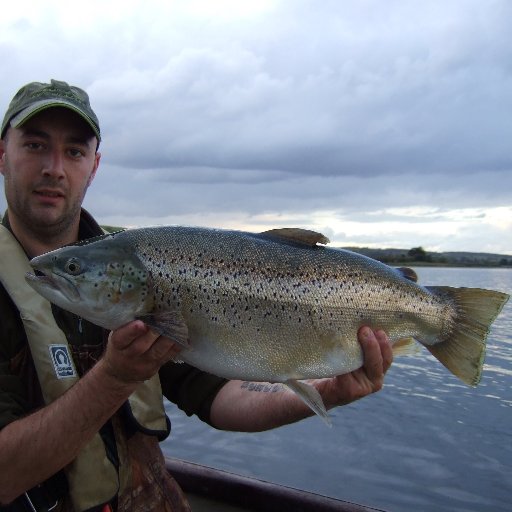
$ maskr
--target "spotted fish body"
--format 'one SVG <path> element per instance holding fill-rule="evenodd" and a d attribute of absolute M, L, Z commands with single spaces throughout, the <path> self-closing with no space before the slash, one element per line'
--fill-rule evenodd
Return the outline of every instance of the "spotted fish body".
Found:
<path fill-rule="evenodd" d="M 361 324 L 386 328 L 393 340 L 419 333 L 421 329 L 435 342 L 440 330 L 439 320 L 432 325 L 431 318 L 455 316 L 439 298 L 425 291 L 418 297 L 418 287 L 400 277 L 396 271 L 371 260 L 346 252 L 342 261 L 333 262 L 333 257 L 342 253 L 322 246 L 303 245 L 271 238 L 267 235 L 246 235 L 242 237 L 239 232 L 181 228 L 170 230 L 163 228 L 155 232 L 156 238 L 148 240 L 142 231 L 135 234 L 135 252 L 155 280 L 153 312 L 179 311 L 188 327 L 191 351 L 181 354 L 186 361 L 203 368 L 208 360 L 208 371 L 227 377 L 270 381 L 322 377 L 345 373 L 361 366 L 361 355 L 356 333 Z M 385 278 L 396 282 L 383 293 L 381 281 Z M 370 265 L 373 271 L 364 275 L 364 265 Z M 417 321 L 422 309 L 425 313 L 422 323 Z M 182 248 L 171 255 L 168 247 Z"/>
<path fill-rule="evenodd" d="M 45 297 L 59 305 L 107 328 L 114 329 L 132 319 L 139 318 L 184 346 L 179 358 L 197 367 L 226 378 L 289 383 L 297 392 L 296 380 L 332 376 L 349 372 L 361 366 L 362 357 L 356 334 L 361 325 L 384 329 L 393 343 L 414 338 L 424 345 L 453 372 L 469 384 L 476 384 L 480 378 L 488 329 L 508 298 L 505 294 L 489 290 L 422 287 L 408 279 L 397 270 L 361 255 L 317 244 L 328 241 L 322 235 L 302 230 L 275 230 L 259 234 L 191 227 L 168 226 L 135 229 L 101 237 L 93 242 L 64 248 L 33 259 L 32 266 L 47 277 L 28 277 L 28 282 Z"/>

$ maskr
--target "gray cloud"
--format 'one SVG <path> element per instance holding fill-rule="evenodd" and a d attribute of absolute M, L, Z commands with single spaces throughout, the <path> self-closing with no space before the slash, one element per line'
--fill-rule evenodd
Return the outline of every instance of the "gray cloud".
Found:
<path fill-rule="evenodd" d="M 484 242 L 512 253 L 512 236 L 503 229 L 512 224 L 485 224 L 485 210 L 512 207 L 512 161 L 509 142 L 512 132 L 512 38 L 509 27 L 512 5 L 506 1 L 407 2 L 406 1 L 287 1 L 262 3 L 252 14 L 235 11 L 239 6 L 209 14 L 208 2 L 194 10 L 196 3 L 134 2 L 121 10 L 101 5 L 101 14 L 79 22 L 63 15 L 55 4 L 1 19 L 0 56 L 6 70 L 0 100 L 5 106 L 19 85 L 31 80 L 65 79 L 87 88 L 100 119 L 104 135 L 102 167 L 86 202 L 106 223 L 156 222 L 160 219 L 255 226 L 277 222 L 307 225 L 313 223 L 350 242 L 355 238 L 338 223 L 357 222 L 369 229 L 357 239 L 362 243 L 419 245 L 410 227 L 448 220 L 451 211 L 468 211 L 468 216 L 457 213 L 457 228 L 446 222 L 447 235 L 438 226 L 420 234 L 441 247 L 460 243 L 460 249 L 478 250 Z M 374 230 L 375 225 L 391 222 L 393 229 Z"/>

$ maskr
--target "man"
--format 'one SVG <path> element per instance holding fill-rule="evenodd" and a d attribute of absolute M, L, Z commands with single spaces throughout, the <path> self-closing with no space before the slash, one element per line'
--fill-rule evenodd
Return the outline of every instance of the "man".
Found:
<path fill-rule="evenodd" d="M 55 510 L 181 511 L 190 510 L 176 483 L 166 473 L 158 442 L 169 433 L 168 421 L 155 414 L 160 423 L 144 423 L 157 407 L 148 408 L 146 404 L 161 401 L 161 392 L 189 415 L 196 414 L 214 427 L 227 430 L 256 431 L 277 427 L 309 416 L 312 412 L 292 393 L 284 389 L 270 394 L 256 391 L 238 381 L 226 381 L 183 364 L 172 363 L 180 351 L 175 343 L 153 332 L 139 320 L 131 322 L 110 333 L 54 306 L 43 316 L 43 304 L 35 297 L 22 294 L 23 266 L 32 257 L 81 239 L 101 234 L 101 229 L 81 205 L 101 160 L 98 148 L 101 138 L 99 124 L 85 91 L 53 79 L 50 84 L 32 83 L 23 87 L 11 101 L 1 128 L 0 165 L 8 207 L 2 222 L 0 248 L 3 252 L 0 291 L 0 505 L 9 510 L 47 510 L 56 504 Z M 385 333 L 362 328 L 358 335 L 364 354 L 364 367 L 350 374 L 313 382 L 328 408 L 346 404 L 379 390 L 393 357 Z M 66 390 L 62 380 L 48 374 L 48 350 L 55 336 L 64 336 L 63 350 L 69 350 L 80 378 Z M 132 400 L 144 390 L 143 400 Z M 65 353 L 59 363 L 68 361 Z"/>

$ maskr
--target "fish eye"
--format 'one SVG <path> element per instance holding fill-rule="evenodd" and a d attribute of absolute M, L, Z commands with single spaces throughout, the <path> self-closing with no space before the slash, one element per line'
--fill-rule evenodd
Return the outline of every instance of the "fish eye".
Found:
<path fill-rule="evenodd" d="M 72 275 L 77 275 L 80 273 L 81 269 L 80 262 L 75 258 L 71 258 L 66 262 L 65 267 L 66 272 Z"/>

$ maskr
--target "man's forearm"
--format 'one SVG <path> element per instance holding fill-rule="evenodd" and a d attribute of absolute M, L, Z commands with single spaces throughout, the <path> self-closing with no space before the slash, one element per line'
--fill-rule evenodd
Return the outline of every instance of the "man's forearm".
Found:
<path fill-rule="evenodd" d="M 83 447 L 116 411 L 133 391 L 135 386 L 122 383 L 110 375 L 103 367 L 101 360 L 88 374 L 56 401 L 26 417 L 9 424 L 0 431 L 0 505 L 8 503 L 27 490 L 47 479 L 71 462 Z"/>
<path fill-rule="evenodd" d="M 210 416 L 212 424 L 217 428 L 224 430 L 229 430 L 251 432 L 263 431 L 294 422 L 312 415 L 313 413 L 294 393 L 283 385 L 278 383 L 274 384 L 259 382 L 246 382 L 233 380 L 225 384 L 218 393 L 212 405 Z"/>

